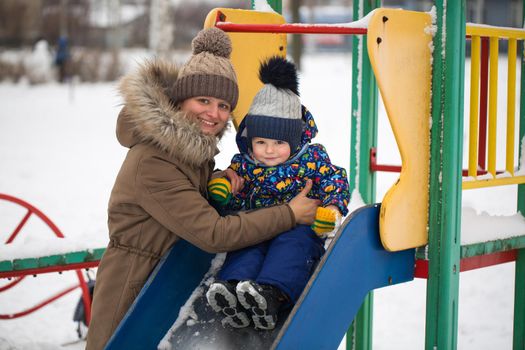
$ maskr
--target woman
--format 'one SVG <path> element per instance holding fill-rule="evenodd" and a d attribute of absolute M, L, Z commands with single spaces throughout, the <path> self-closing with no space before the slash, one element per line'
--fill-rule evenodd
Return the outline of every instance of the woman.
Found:
<path fill-rule="evenodd" d="M 312 184 L 288 204 L 222 217 L 207 202 L 207 184 L 212 174 L 218 139 L 222 136 L 238 98 L 237 80 L 229 59 L 231 44 L 227 35 L 214 27 L 200 32 L 193 42 L 193 55 L 179 71 L 169 63 L 160 61 L 147 63 L 138 72 L 124 77 L 119 88 L 126 102 L 117 121 L 117 138 L 123 146 L 130 148 L 118 175 L 109 201 L 108 220 L 110 241 L 98 269 L 87 344 L 87 350 L 103 348 L 125 314 L 159 260 L 178 239 L 183 239 L 208 252 L 222 252 L 235 250 L 262 242 L 292 228 L 297 224 L 311 224 L 319 202 L 305 197 Z M 216 176 L 233 176 L 220 171 Z M 233 177 L 234 188 L 240 188 Z"/>

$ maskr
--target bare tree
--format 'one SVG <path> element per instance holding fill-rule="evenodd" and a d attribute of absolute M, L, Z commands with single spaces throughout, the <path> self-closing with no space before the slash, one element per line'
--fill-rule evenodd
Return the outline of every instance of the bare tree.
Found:
<path fill-rule="evenodd" d="M 166 57 L 168 56 L 173 43 L 174 21 L 169 0 L 152 0 L 150 7 L 149 48 L 154 51 L 158 57 Z"/>
<path fill-rule="evenodd" d="M 36 42 L 40 35 L 38 29 L 40 21 L 39 16 L 41 5 L 41 1 L 20 0 L 2 0 L 0 3 L 0 44 L 10 46 L 32 45 Z"/>

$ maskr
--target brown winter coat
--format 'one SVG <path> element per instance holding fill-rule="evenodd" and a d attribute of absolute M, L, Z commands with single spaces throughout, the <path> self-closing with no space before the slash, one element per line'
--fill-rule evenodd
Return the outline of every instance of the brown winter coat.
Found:
<path fill-rule="evenodd" d="M 207 202 L 207 184 L 214 166 L 217 138 L 201 134 L 199 128 L 187 114 L 174 107 L 169 98 L 169 89 L 177 78 L 177 71 L 172 65 L 156 62 L 149 62 L 137 73 L 125 77 L 119 87 L 126 103 L 117 121 L 117 137 L 122 145 L 130 148 L 118 175 L 109 201 L 108 220 L 110 242 L 98 268 L 92 311 L 92 318 L 88 333 L 87 350 L 102 349 L 111 336 L 162 255 L 181 238 L 208 252 L 222 252 L 239 249 L 270 239 L 279 233 L 291 229 L 295 224 L 293 212 L 285 205 L 222 217 Z"/>

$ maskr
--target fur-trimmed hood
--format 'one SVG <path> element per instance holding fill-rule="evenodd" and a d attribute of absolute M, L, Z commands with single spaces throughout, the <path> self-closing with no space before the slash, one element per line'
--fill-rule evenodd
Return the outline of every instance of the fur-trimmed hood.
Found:
<path fill-rule="evenodd" d="M 173 88 L 178 76 L 178 69 L 174 64 L 158 59 L 144 63 L 136 72 L 123 76 L 119 86 L 119 90 L 124 99 L 124 107 L 119 115 L 117 123 L 117 138 L 122 145 L 129 148 L 140 143 L 146 143 L 154 145 L 162 151 L 186 164 L 193 166 L 199 166 L 212 159 L 217 153 L 218 137 L 201 133 L 200 128 L 193 117 L 187 112 L 182 111 L 172 101 L 176 99 L 172 94 Z"/>

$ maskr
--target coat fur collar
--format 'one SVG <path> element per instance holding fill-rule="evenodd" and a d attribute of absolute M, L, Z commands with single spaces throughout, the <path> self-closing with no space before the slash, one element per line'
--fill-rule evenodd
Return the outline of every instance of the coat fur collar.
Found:
<path fill-rule="evenodd" d="M 124 99 L 124 106 L 117 123 L 117 137 L 124 146 L 129 147 L 139 143 L 146 143 L 153 144 L 162 151 L 190 166 L 200 166 L 214 157 L 217 152 L 218 137 L 202 134 L 195 118 L 187 112 L 182 111 L 171 101 L 171 90 L 178 76 L 178 70 L 173 64 L 160 60 L 148 61 L 136 72 L 123 77 L 119 86 L 119 90 Z"/>

